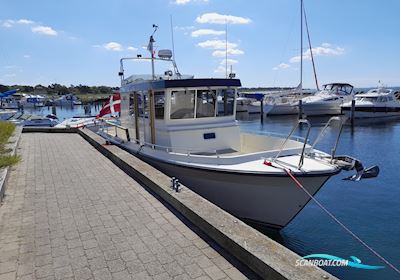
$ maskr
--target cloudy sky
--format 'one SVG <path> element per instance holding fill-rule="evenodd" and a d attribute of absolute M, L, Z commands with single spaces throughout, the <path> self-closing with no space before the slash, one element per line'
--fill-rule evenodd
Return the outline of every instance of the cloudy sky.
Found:
<path fill-rule="evenodd" d="M 300 39 L 300 0 L 145 0 L 84 1 L 76 0 L 63 1 L 43 0 L 2 0 L 2 11 L 0 15 L 0 35 L 2 39 L 0 55 L 0 83 L 9 85 L 14 84 L 47 85 L 52 83 L 71 84 L 105 85 L 114 86 L 118 85 L 119 58 L 138 54 L 147 55 L 146 47 L 153 23 L 160 26 L 155 36 L 157 49 L 171 48 L 170 16 L 172 15 L 175 40 L 176 60 L 181 73 L 193 74 L 197 77 L 225 77 L 225 22 L 228 30 L 228 62 L 244 86 L 295 86 L 299 83 Z M 318 76 L 320 83 L 339 81 L 352 83 L 357 87 L 377 86 L 379 80 L 389 86 L 400 86 L 400 23 L 398 19 L 400 0 L 367 0 L 359 1 L 337 0 L 304 0 Z M 304 32 L 304 86 L 313 87 L 314 83 L 306 34 Z M 150 73 L 149 62 L 129 63 L 127 73 Z M 170 65 L 157 65 L 157 72 L 164 72 Z"/>

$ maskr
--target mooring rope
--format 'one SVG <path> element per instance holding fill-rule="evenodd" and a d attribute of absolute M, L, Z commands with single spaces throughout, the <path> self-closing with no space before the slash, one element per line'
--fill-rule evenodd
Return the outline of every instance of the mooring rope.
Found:
<path fill-rule="evenodd" d="M 397 268 L 377 252 L 367 244 L 359 237 L 354 233 L 337 218 L 328 210 L 315 198 L 307 191 L 304 187 L 295 177 L 291 172 L 290 170 L 286 168 L 282 168 L 291 178 L 297 185 L 299 187 L 328 215 L 338 224 L 348 233 L 376 256 L 390 267 L 396 272 L 400 275 L 400 270 Z"/>

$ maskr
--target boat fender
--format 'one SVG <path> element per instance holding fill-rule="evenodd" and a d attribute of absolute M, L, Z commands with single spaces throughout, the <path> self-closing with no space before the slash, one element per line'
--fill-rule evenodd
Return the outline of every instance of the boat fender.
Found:
<path fill-rule="evenodd" d="M 172 186 L 171 186 L 174 191 L 175 189 L 175 192 L 180 192 L 180 183 L 178 179 L 174 177 L 172 177 L 171 180 Z"/>
<path fill-rule="evenodd" d="M 273 163 L 267 160 L 265 158 L 263 164 L 269 166 L 274 166 L 271 164 Z"/>

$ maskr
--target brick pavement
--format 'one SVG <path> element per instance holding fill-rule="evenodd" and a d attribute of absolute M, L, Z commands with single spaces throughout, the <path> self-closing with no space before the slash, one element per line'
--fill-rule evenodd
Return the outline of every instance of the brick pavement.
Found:
<path fill-rule="evenodd" d="M 109 161 L 78 135 L 74 134 L 29 133 L 22 136 L 18 152 L 22 157 L 22 161 L 12 169 L 7 183 L 6 196 L 0 208 L 0 279 L 172 279 L 239 279 L 254 278 L 252 274 L 208 240 L 204 240 L 194 228 L 183 221 L 145 189 Z"/>

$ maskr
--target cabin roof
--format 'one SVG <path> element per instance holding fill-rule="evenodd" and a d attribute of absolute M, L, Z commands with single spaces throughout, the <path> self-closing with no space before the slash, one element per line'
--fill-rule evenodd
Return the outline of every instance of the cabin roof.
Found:
<path fill-rule="evenodd" d="M 209 78 L 205 79 L 183 79 L 165 80 L 143 81 L 131 83 L 126 84 L 121 87 L 122 92 L 142 90 L 149 90 L 151 89 L 156 90 L 160 90 L 168 88 L 178 88 L 201 87 L 240 87 L 241 83 L 239 79 L 218 79 Z"/>
<path fill-rule="evenodd" d="M 329 83 L 327 84 L 322 85 L 325 86 L 330 85 L 341 86 L 347 86 L 354 87 L 350 84 L 346 83 Z"/>

